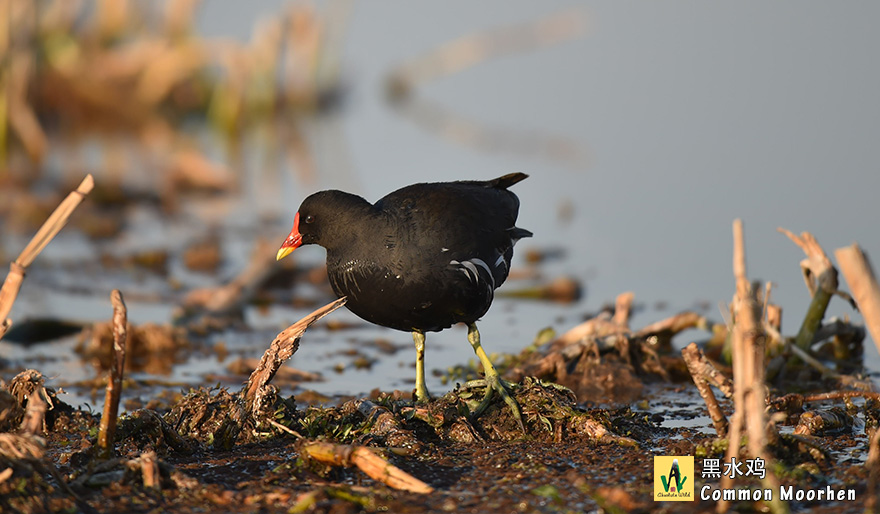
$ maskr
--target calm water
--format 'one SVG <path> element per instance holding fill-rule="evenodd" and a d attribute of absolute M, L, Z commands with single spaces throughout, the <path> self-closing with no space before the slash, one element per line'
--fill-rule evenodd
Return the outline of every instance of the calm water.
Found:
<path fill-rule="evenodd" d="M 190 286 L 211 285 L 234 275 L 246 260 L 257 235 L 281 242 L 302 199 L 315 190 L 340 187 L 372 200 L 412 182 L 494 177 L 517 170 L 531 176 L 515 188 L 522 202 L 519 225 L 536 233 L 517 247 L 564 248 L 567 258 L 541 266 L 544 276 L 573 275 L 586 286 L 586 298 L 572 306 L 499 299 L 480 326 L 489 352 L 519 351 L 546 325 L 562 332 L 624 291 L 631 290 L 644 307 L 632 321 L 637 327 L 682 310 L 708 305 L 707 315 L 719 320 L 717 304 L 732 297 L 731 221 L 740 216 L 745 222 L 749 277 L 774 282 L 773 300 L 784 307 L 784 333 L 795 333 L 809 301 L 798 264 L 804 254 L 775 228 L 812 232 L 828 252 L 857 240 L 872 257 L 880 255 L 877 196 L 880 185 L 880 70 L 876 65 L 880 3 L 850 2 L 845 10 L 826 2 L 726 3 L 592 2 L 581 11 L 588 25 L 583 37 L 548 48 L 500 58 L 418 88 L 416 98 L 501 138 L 494 151 L 444 135 L 384 101 L 384 80 L 390 68 L 457 36 L 537 18 L 582 3 L 509 1 L 432 3 L 399 1 L 356 3 L 348 21 L 342 61 L 349 92 L 341 110 L 303 126 L 317 164 L 316 178 L 303 180 L 287 159 L 267 160 L 260 133 L 250 134 L 244 144 L 241 193 L 221 200 L 193 200 L 177 218 L 165 219 L 147 209 L 135 213 L 121 240 L 109 243 L 117 252 L 159 245 L 177 251 L 211 227 L 218 227 L 228 260 L 220 277 L 195 276 L 173 261 L 170 273 Z M 326 380 L 313 387 L 327 393 L 362 393 L 374 388 L 409 388 L 414 354 L 408 347 L 389 358 L 363 344 L 378 336 L 402 345 L 412 344 L 408 334 L 375 328 L 340 332 L 315 331 L 306 336 L 291 365 L 324 373 Z M 86 320 L 107 319 L 114 277 L 84 278 L 58 266 L 97 251 L 78 234 L 64 233 L 34 265 L 12 315 L 16 320 L 39 314 Z M 260 13 L 276 12 L 280 2 L 205 2 L 199 24 L 204 35 L 246 38 Z M 232 351 L 257 358 L 276 332 L 305 313 L 276 307 L 247 313 L 254 332 L 218 335 Z M 460 328 L 428 337 L 427 369 L 443 369 L 474 357 Z M 66 353 L 70 340 L 31 350 L 61 359 L 40 368 L 63 382 L 94 373 Z M 129 301 L 130 317 L 135 321 L 169 321 L 170 302 Z M 211 357 L 177 367 L 170 379 L 198 383 L 203 372 L 224 366 Z M 351 370 L 351 361 L 336 352 L 353 346 L 378 359 L 372 370 Z M 163 279 L 135 277 L 136 291 L 176 299 Z M 57 284 L 84 284 L 100 296 L 55 292 Z M 845 303 L 835 298 L 828 313 L 862 321 Z M 1 240 L 6 255 L 16 254 L 26 240 L 7 236 Z M 319 262 L 323 249 L 307 247 L 294 253 L 300 260 Z M 564 148 L 565 158 L 544 151 L 543 140 Z M 19 357 L 22 351 L 0 341 L 1 355 Z M 870 367 L 880 369 L 875 349 L 867 342 Z M 431 376 L 428 385 L 436 393 L 448 388 Z M 340 375 L 331 370 L 339 363 L 350 368 Z M 348 312 L 338 311 L 333 317 L 354 320 Z"/>

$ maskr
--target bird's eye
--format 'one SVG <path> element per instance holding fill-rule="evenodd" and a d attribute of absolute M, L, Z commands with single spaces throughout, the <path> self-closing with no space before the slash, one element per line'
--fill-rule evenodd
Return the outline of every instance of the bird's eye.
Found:
<path fill-rule="evenodd" d="M 310 223 L 314 222 L 315 217 L 311 215 L 307 215 L 309 216 L 306 216 L 305 220 L 304 220 L 306 224 L 310 224 Z"/>

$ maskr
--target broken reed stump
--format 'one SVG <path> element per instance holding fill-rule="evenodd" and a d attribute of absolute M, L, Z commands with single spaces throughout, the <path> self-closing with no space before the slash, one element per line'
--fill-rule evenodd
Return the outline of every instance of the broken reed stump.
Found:
<path fill-rule="evenodd" d="M 91 174 L 87 174 L 77 189 L 73 191 L 64 199 L 43 224 L 25 248 L 10 265 L 10 271 L 6 278 L 0 291 L 0 322 L 2 326 L 0 330 L 0 338 L 5 332 L 11 323 L 8 316 L 22 284 L 27 268 L 45 247 L 65 225 L 72 213 L 94 186 L 94 180 Z"/>
<path fill-rule="evenodd" d="M 305 443 L 301 447 L 302 453 L 323 463 L 336 466 L 355 466 L 373 479 L 399 490 L 425 494 L 433 492 L 434 488 L 393 465 L 366 447 L 314 441 Z"/>
<path fill-rule="evenodd" d="M 111 294 L 111 301 L 113 308 L 112 328 L 113 332 L 113 353 L 106 390 L 104 409 L 99 428 L 98 444 L 99 448 L 99 456 L 106 459 L 112 456 L 115 432 L 117 426 L 118 410 L 122 389 L 126 349 L 127 331 L 127 311 L 122 294 L 119 290 L 113 290 Z"/>
<path fill-rule="evenodd" d="M 732 395 L 732 383 L 712 365 L 694 342 L 686 347 L 682 349 L 682 356 L 698 390 L 706 405 L 718 437 L 723 438 L 727 436 L 729 424 L 709 384 L 714 384 L 725 393 L 728 397 Z"/>
<path fill-rule="evenodd" d="M 286 360 L 290 358 L 298 349 L 300 340 L 307 328 L 317 321 L 345 304 L 347 298 L 343 297 L 320 308 L 298 321 L 277 335 L 263 355 L 259 364 L 250 376 L 240 393 L 240 399 L 243 403 L 243 412 L 240 412 L 238 422 L 240 423 L 261 409 L 263 397 L 267 394 L 266 387 Z"/>
<path fill-rule="evenodd" d="M 800 263 L 805 283 L 811 295 L 812 299 L 799 331 L 795 338 L 795 344 L 800 348 L 805 350 L 809 348 L 822 321 L 831 298 L 838 291 L 838 273 L 825 253 L 812 234 L 803 231 L 799 236 L 781 227 L 776 229 L 787 236 L 804 251 L 806 258 Z"/>
<path fill-rule="evenodd" d="M 739 457 L 741 435 L 744 430 L 748 436 L 748 450 L 753 458 L 761 458 L 766 462 L 767 472 L 762 481 L 765 488 L 779 490 L 779 482 L 772 470 L 772 462 L 767 451 L 767 419 L 765 410 L 766 398 L 764 354 L 766 339 L 761 322 L 761 311 L 756 292 L 747 278 L 743 224 L 738 218 L 733 223 L 733 269 L 736 285 L 736 293 L 732 307 L 734 323 L 732 341 L 735 410 L 731 420 L 728 437 L 729 444 L 725 460 L 730 462 Z M 771 511 L 776 514 L 788 513 L 788 506 L 778 498 L 767 501 Z M 720 489 L 732 488 L 733 474 L 725 474 L 721 480 Z M 731 503 L 722 499 L 717 503 L 717 513 L 727 512 Z"/>
<path fill-rule="evenodd" d="M 880 350 L 880 288 L 867 256 L 855 242 L 853 245 L 835 250 L 835 256 L 854 299 L 861 313 L 876 346 Z"/>

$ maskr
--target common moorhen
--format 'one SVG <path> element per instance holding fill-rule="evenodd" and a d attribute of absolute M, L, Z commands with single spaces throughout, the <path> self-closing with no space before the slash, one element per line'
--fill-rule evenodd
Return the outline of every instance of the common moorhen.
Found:
<path fill-rule="evenodd" d="M 426 401 L 429 397 L 425 384 L 424 357 L 425 332 L 443 330 L 460 321 L 468 325 L 468 339 L 484 368 L 487 393 L 473 414 L 479 416 L 489 404 L 496 390 L 510 407 L 521 428 L 522 422 L 518 405 L 508 391 L 481 345 L 476 321 L 488 311 L 495 291 L 507 279 L 514 245 L 520 238 L 531 236 L 531 232 L 515 226 L 520 201 L 508 188 L 526 178 L 527 174 L 513 173 L 488 181 L 466 181 L 415 184 L 400 189 L 371 204 L 360 196 L 336 190 L 320 191 L 306 198 L 295 215 L 293 228 L 276 255 L 279 260 L 303 244 L 317 244 L 327 249 L 327 270 L 332 288 L 337 295 L 347 297 L 346 306 L 359 317 L 376 324 L 412 333 L 417 352 L 415 394 L 417 401 Z"/>

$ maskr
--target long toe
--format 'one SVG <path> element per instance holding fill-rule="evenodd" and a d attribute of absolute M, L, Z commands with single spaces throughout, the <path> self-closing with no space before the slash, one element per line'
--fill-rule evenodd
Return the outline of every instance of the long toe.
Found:
<path fill-rule="evenodd" d="M 503 382 L 497 375 L 491 376 L 491 375 L 482 380 L 472 381 L 466 385 L 485 385 L 486 391 L 484 398 L 473 412 L 475 418 L 480 416 L 490 404 L 495 392 L 498 392 L 501 397 L 511 410 L 513 416 L 523 433 L 526 433 L 522 419 L 520 408 L 517 402 L 506 388 L 512 386 L 512 384 Z"/>

